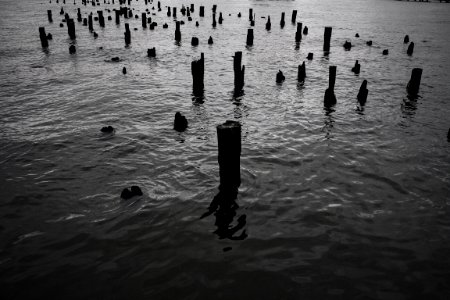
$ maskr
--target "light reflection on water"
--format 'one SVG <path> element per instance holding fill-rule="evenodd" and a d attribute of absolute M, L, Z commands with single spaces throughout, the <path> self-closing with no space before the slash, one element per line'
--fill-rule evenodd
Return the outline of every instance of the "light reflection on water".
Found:
<path fill-rule="evenodd" d="M 199 1 L 191 21 L 182 26 L 182 44 L 176 45 L 173 40 L 174 22 L 163 12 L 151 18 L 159 23 L 155 31 L 141 30 L 140 19 L 129 19 L 133 44 L 124 48 L 123 19 L 119 26 L 108 20 L 103 30 L 94 25 L 98 40 L 77 22 L 77 55 L 68 55 L 67 27 L 60 28 L 59 4 L 42 1 L 3 1 L 5 9 L 0 10 L 2 44 L 0 48 L 0 137 L 0 200 L 0 268 L 8 299 L 33 298 L 42 295 L 52 298 L 206 298 L 320 299 L 335 298 L 402 299 L 415 298 L 444 299 L 450 292 L 445 280 L 450 269 L 449 252 L 449 145 L 445 138 L 449 126 L 448 89 L 450 57 L 444 53 L 450 43 L 449 4 L 367 0 L 303 1 L 233 1 L 217 3 L 225 22 L 212 30 L 209 3 L 205 7 L 205 18 L 198 18 Z M 232 241 L 215 236 L 214 216 L 199 219 L 217 193 L 218 177 L 216 126 L 230 118 L 242 123 L 242 181 L 237 200 L 237 215 L 247 215 L 247 240 Z M 205 52 L 205 93 L 202 99 L 192 97 L 190 62 Z M 233 96 L 232 55 L 241 50 L 246 71 L 244 94 Z M 323 95 L 328 82 L 328 65 L 337 65 L 336 95 L 338 103 L 332 110 L 323 109 Z M 405 87 L 413 67 L 424 68 L 419 100 L 407 100 Z M 299 9 L 298 19 L 310 30 L 296 49 L 290 17 L 292 9 Z M 249 6 L 256 12 L 254 47 L 245 47 Z M 123 187 L 139 184 L 145 195 L 127 202 L 118 198 Z M 368 79 L 369 98 L 363 110 L 357 110 L 356 95 L 363 80 Z M 181 111 L 189 121 L 189 129 L 183 133 L 172 131 L 174 112 Z M 327 57 L 322 53 L 323 26 L 333 26 L 331 53 Z M 43 25 L 54 35 L 47 52 L 41 49 L 37 27 Z M 303 86 L 296 83 L 297 68 L 311 51 L 315 59 L 306 62 L 307 77 Z M 407 57 L 403 37 L 407 33 L 416 44 L 414 55 Z M 104 136 L 98 130 L 107 124 L 116 127 L 116 135 Z M 280 68 L 287 79 L 282 85 L 275 85 L 275 74 Z M 361 74 L 355 76 L 350 70 L 357 58 L 361 64 Z M 271 15 L 272 31 L 265 31 L 263 16 Z M 286 26 L 282 31 L 278 25 L 281 12 L 286 12 Z M 74 17 L 76 7 L 68 0 L 64 8 Z M 156 47 L 156 59 L 146 58 L 146 49 Z M 143 0 L 132 4 L 138 16 L 144 7 Z M 52 8 L 54 24 L 47 24 L 46 10 Z M 348 39 L 355 46 L 348 52 L 340 46 Z M 200 38 L 199 47 L 189 45 L 192 35 Z M 106 62 L 116 55 L 123 60 L 118 63 Z M 82 7 L 83 14 L 100 8 Z M 215 40 L 212 46 L 205 43 L 210 35 Z M 390 54 L 383 57 L 380 52 L 388 47 Z M 373 47 L 366 46 L 365 40 L 373 40 Z M 129 70 L 125 77 L 121 71 L 124 65 Z M 168 6 L 180 1 L 167 1 Z"/>

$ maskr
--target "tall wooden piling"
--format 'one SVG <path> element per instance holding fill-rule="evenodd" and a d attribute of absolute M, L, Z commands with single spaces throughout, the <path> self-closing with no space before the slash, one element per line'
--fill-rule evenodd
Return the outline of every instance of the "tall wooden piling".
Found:
<path fill-rule="evenodd" d="M 115 22 L 116 24 L 120 24 L 120 12 L 121 14 L 120 10 L 115 10 Z"/>
<path fill-rule="evenodd" d="M 129 24 L 127 23 L 125 23 L 125 34 L 124 32 L 125 40 L 125 44 L 128 45 L 131 43 L 131 33 L 129 28 Z"/>
<path fill-rule="evenodd" d="M 241 184 L 240 169 L 241 141 L 241 126 L 239 122 L 227 120 L 225 123 L 217 126 L 218 148 L 218 156 L 220 180 L 219 190 L 223 193 L 235 193 Z"/>
<path fill-rule="evenodd" d="M 143 28 L 147 28 L 147 20 L 146 13 L 142 13 L 141 16 L 141 20 L 142 26 Z"/>
<path fill-rule="evenodd" d="M 178 42 L 181 41 L 181 36 L 180 25 L 180 21 L 177 21 L 176 24 L 175 36 L 175 40 Z"/>
<path fill-rule="evenodd" d="M 324 36 L 324 40 L 323 51 L 328 52 L 330 51 L 330 43 L 332 31 L 332 27 L 325 27 Z"/>
<path fill-rule="evenodd" d="M 76 39 L 75 28 L 75 24 L 73 19 L 68 19 L 67 22 L 68 34 L 71 39 Z"/>
<path fill-rule="evenodd" d="M 220 12 L 219 15 L 218 23 L 221 24 L 222 24 L 223 21 L 222 12 Z"/>
<path fill-rule="evenodd" d="M 214 27 L 216 27 L 216 23 L 217 25 L 216 20 L 216 15 L 217 14 L 213 13 L 212 18 L 213 18 L 212 25 Z"/>
<path fill-rule="evenodd" d="M 48 20 L 51 24 L 53 22 L 52 15 L 52 11 L 51 10 L 47 10 L 48 18 Z"/>
<path fill-rule="evenodd" d="M 411 56 L 413 54 L 414 48 L 414 42 L 411 42 L 408 47 L 407 51 L 407 55 Z"/>
<path fill-rule="evenodd" d="M 295 40 L 297 43 L 301 41 L 302 37 L 302 24 L 303 23 L 299 22 L 297 24 L 297 29 L 296 33 Z"/>
<path fill-rule="evenodd" d="M 357 99 L 361 106 L 364 106 L 366 102 L 368 94 L 367 84 L 367 80 L 364 80 L 359 90 L 357 97 Z"/>
<path fill-rule="evenodd" d="M 173 7 L 173 18 L 176 18 L 177 16 L 177 8 L 175 7 Z"/>
<path fill-rule="evenodd" d="M 306 75 L 306 68 L 304 60 L 302 64 L 303 65 L 298 65 L 298 74 L 297 78 L 298 82 L 300 82 L 301 83 L 305 81 Z"/>
<path fill-rule="evenodd" d="M 194 12 L 194 7 L 195 9 L 194 4 L 191 3 L 190 6 L 190 12 Z"/>
<path fill-rule="evenodd" d="M 202 17 L 204 17 L 204 6 L 200 6 L 199 16 Z"/>
<path fill-rule="evenodd" d="M 192 61 L 191 66 L 191 71 L 193 79 L 193 94 L 196 96 L 200 96 L 203 94 L 204 88 L 204 53 L 201 53 L 201 57 L 200 59 L 196 61 Z"/>
<path fill-rule="evenodd" d="M 253 21 L 253 9 L 251 8 L 249 8 L 249 20 L 250 22 Z"/>
<path fill-rule="evenodd" d="M 167 14 L 168 17 L 172 16 L 171 15 L 171 7 L 168 7 Z"/>
<path fill-rule="evenodd" d="M 98 15 L 99 22 L 99 26 L 103 28 L 105 27 L 105 22 L 103 14 L 103 11 L 97 11 Z"/>
<path fill-rule="evenodd" d="M 82 17 L 80 8 L 78 8 L 77 11 L 77 21 L 80 22 L 82 21 Z"/>
<path fill-rule="evenodd" d="M 281 16 L 280 25 L 281 28 L 284 28 L 285 24 L 285 12 L 282 12 Z"/>
<path fill-rule="evenodd" d="M 268 19 L 265 26 L 266 28 L 266 30 L 270 31 L 271 29 L 271 25 L 270 16 L 268 16 Z"/>
<path fill-rule="evenodd" d="M 297 10 L 293 10 L 291 20 L 292 24 L 295 24 L 296 22 Z"/>
<path fill-rule="evenodd" d="M 330 66 L 329 69 L 329 85 L 328 89 L 326 89 L 324 97 L 324 107 L 328 107 L 332 106 L 336 104 L 336 98 L 334 93 L 334 89 L 336 77 L 336 71 L 337 67 L 335 66 Z"/>
<path fill-rule="evenodd" d="M 244 85 L 245 66 L 241 67 L 242 57 L 242 51 L 237 51 L 239 52 L 235 52 L 234 61 L 233 60 L 234 74 L 234 82 L 235 92 L 238 92 L 242 90 Z"/>
<path fill-rule="evenodd" d="M 47 36 L 45 30 L 45 28 L 43 27 L 39 27 L 39 32 L 40 36 L 41 44 L 43 48 L 47 48 L 48 46 L 48 41 Z"/>
<path fill-rule="evenodd" d="M 247 38 L 246 45 L 249 46 L 253 46 L 253 40 L 254 38 L 253 33 L 253 29 L 249 28 L 251 29 L 248 29 Z"/>
<path fill-rule="evenodd" d="M 420 68 L 415 68 L 412 70 L 411 77 L 411 78 L 408 84 L 407 85 L 407 91 L 410 96 L 417 96 L 419 91 L 420 83 L 421 83 L 422 69 Z"/>
<path fill-rule="evenodd" d="M 88 27 L 90 32 L 94 31 L 93 30 L 93 18 L 92 14 L 93 13 L 89 14 L 88 19 Z"/>

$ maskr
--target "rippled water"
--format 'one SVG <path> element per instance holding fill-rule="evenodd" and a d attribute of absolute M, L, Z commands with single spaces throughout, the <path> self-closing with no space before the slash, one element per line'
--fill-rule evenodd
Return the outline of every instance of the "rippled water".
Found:
<path fill-rule="evenodd" d="M 213 1 L 192 1 L 197 6 L 191 23 L 179 13 L 182 1 L 163 1 L 163 11 L 152 17 L 159 24 L 154 31 L 141 29 L 141 19 L 129 19 L 133 43 L 127 49 L 123 41 L 124 21 L 118 26 L 108 20 L 103 30 L 94 22 L 97 39 L 76 21 L 76 55 L 69 55 L 67 28 L 59 28 L 61 6 L 74 18 L 78 5 L 41 1 L 0 0 L 0 36 L 0 277 L 3 299 L 305 299 L 448 299 L 450 271 L 450 145 L 445 137 L 449 128 L 450 4 L 418 3 L 381 0 Z M 216 126 L 228 119 L 238 120 L 243 126 L 241 169 L 242 183 L 238 194 L 236 217 L 247 215 L 246 240 L 220 239 L 215 233 L 215 215 L 200 219 L 217 192 L 218 176 Z M 205 102 L 193 101 L 190 62 L 205 53 Z M 246 70 L 245 95 L 233 99 L 233 52 L 242 51 Z M 323 94 L 328 84 L 328 65 L 337 65 L 336 95 L 338 103 L 331 112 L 323 109 Z M 424 68 L 419 100 L 407 101 L 405 87 L 414 66 Z M 174 44 L 174 19 L 167 17 L 165 5 L 178 7 L 178 19 L 184 19 L 181 45 Z M 310 29 L 298 48 L 294 41 L 296 28 L 289 20 L 293 9 L 299 9 L 298 19 Z M 368 79 L 369 97 L 364 111 L 356 110 L 356 95 L 363 79 Z M 254 47 L 245 48 L 249 7 L 256 13 Z M 303 86 L 296 83 L 297 67 L 310 51 L 314 53 L 314 60 L 306 62 L 307 80 Z M 172 130 L 174 112 L 181 111 L 189 121 L 189 129 L 182 134 Z M 139 184 L 145 195 L 126 201 L 119 199 L 122 188 Z M 325 57 L 322 51 L 324 26 L 333 26 L 331 53 Z M 54 36 L 47 51 L 42 51 L 37 27 L 42 26 Z M 224 24 L 211 28 L 212 3 L 224 14 Z M 416 43 L 413 57 L 406 56 L 405 33 Z M 116 134 L 107 137 L 98 130 L 107 124 L 116 127 Z M 146 8 L 143 0 L 131 3 L 139 17 Z M 287 79 L 282 85 L 275 84 L 275 74 L 281 68 Z M 350 70 L 357 58 L 361 64 L 361 75 L 355 76 Z M 147 59 L 146 49 L 156 47 L 157 59 Z M 279 29 L 280 12 L 286 12 L 286 27 Z M 350 52 L 343 49 L 344 40 L 350 40 L 354 46 Z M 199 36 L 200 46 L 190 46 L 190 37 Z M 52 8 L 54 23 L 48 24 L 46 10 Z M 266 32 L 264 25 L 269 14 L 273 30 Z M 205 18 L 198 18 L 199 5 L 205 4 Z M 124 60 L 119 63 L 104 62 L 116 55 Z M 81 7 L 83 16 L 99 7 Z M 211 34 L 215 44 L 209 47 L 206 41 Z M 373 47 L 366 46 L 365 40 L 373 40 Z M 100 9 L 119 7 L 101 4 Z M 383 48 L 390 51 L 388 56 L 381 55 Z M 161 28 L 166 21 L 170 29 Z"/>

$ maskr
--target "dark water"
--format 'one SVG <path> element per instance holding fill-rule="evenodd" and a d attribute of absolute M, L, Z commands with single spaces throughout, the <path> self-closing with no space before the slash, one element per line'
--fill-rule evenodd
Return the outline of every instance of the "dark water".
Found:
<path fill-rule="evenodd" d="M 103 30 L 94 22 L 97 39 L 76 21 L 77 42 L 69 40 L 66 27 L 60 28 L 60 6 L 74 18 L 78 5 L 69 0 L 66 5 L 37 1 L 0 0 L 0 26 L 0 278 L 2 299 L 413 299 L 450 299 L 450 257 L 450 145 L 445 138 L 449 127 L 450 4 L 373 0 L 225 1 L 197 1 L 192 23 L 179 13 L 182 1 L 163 1 L 163 11 L 152 17 L 159 24 L 154 31 L 141 29 L 141 19 L 129 19 L 133 43 L 124 48 L 124 21 L 118 26 L 108 20 Z M 218 178 L 216 126 L 229 118 L 242 123 L 241 183 L 234 225 L 239 216 L 247 215 L 246 240 L 221 239 L 215 234 L 215 215 L 200 219 L 217 192 Z M 205 102 L 192 101 L 190 63 L 205 53 Z M 235 51 L 242 51 L 246 72 L 245 95 L 234 99 L 232 57 Z M 336 97 L 338 102 L 331 113 L 323 110 L 323 94 L 328 84 L 328 65 L 337 65 Z M 407 100 L 405 88 L 413 67 L 424 68 L 419 100 Z M 178 7 L 178 19 L 184 19 L 181 45 L 174 44 L 174 19 L 167 17 L 165 5 Z M 298 19 L 310 29 L 297 49 L 294 40 L 296 27 L 289 22 L 293 9 L 299 9 Z M 256 12 L 255 40 L 253 48 L 245 48 L 249 6 Z M 356 110 L 356 95 L 363 79 L 368 80 L 369 96 L 364 112 Z M 174 112 L 181 111 L 189 121 L 189 129 L 183 133 L 172 131 Z M 139 184 L 145 195 L 126 201 L 119 199 L 122 188 Z M 297 66 L 313 51 L 315 60 L 306 62 L 307 79 L 303 87 L 296 82 Z M 37 27 L 43 26 L 54 35 L 47 52 L 42 50 Z M 322 54 L 324 26 L 333 26 L 330 56 Z M 224 24 L 211 28 L 211 6 L 215 3 L 224 15 Z M 416 43 L 414 56 L 406 56 L 405 33 Z M 106 5 L 81 7 L 84 18 L 88 12 L 119 6 Z M 287 79 L 282 85 L 275 85 L 275 73 L 281 68 Z M 102 135 L 98 129 L 109 124 L 116 128 L 115 135 Z M 142 0 L 131 3 L 139 17 L 146 8 Z M 361 75 L 355 76 L 350 70 L 357 58 L 361 64 Z M 157 59 L 147 59 L 146 49 L 156 47 Z M 280 12 L 286 12 L 286 27 L 279 29 Z M 205 4 L 205 18 L 198 18 L 199 4 Z M 190 37 L 199 36 L 200 46 L 191 47 Z M 52 8 L 54 23 L 48 24 L 46 10 Z M 76 43 L 77 54 L 68 55 L 69 44 Z M 273 23 L 270 33 L 264 25 L 269 14 Z M 346 39 L 355 46 L 348 52 L 342 48 Z M 104 62 L 115 56 L 124 59 L 118 63 Z M 208 36 L 215 38 L 212 47 L 206 44 Z M 389 49 L 389 56 L 381 55 L 382 49 Z M 373 47 L 366 46 L 365 40 L 373 40 Z"/>

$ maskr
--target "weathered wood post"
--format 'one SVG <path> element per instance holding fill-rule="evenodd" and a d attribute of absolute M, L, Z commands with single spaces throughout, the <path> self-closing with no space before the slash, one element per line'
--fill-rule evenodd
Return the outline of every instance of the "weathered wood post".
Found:
<path fill-rule="evenodd" d="M 253 46 L 253 40 L 254 38 L 253 33 L 253 29 L 249 28 L 251 29 L 248 29 L 247 38 L 246 45 L 249 46 Z"/>
<path fill-rule="evenodd" d="M 413 54 L 414 48 L 414 42 L 411 42 L 408 47 L 407 51 L 407 55 L 411 56 Z"/>
<path fill-rule="evenodd" d="M 78 8 L 77 11 L 77 21 L 80 22 L 82 21 L 82 17 L 80 8 Z"/>
<path fill-rule="evenodd" d="M 216 13 L 217 7 L 217 6 L 215 3 L 212 8 L 212 12 L 215 13 Z"/>
<path fill-rule="evenodd" d="M 223 21 L 222 12 L 220 12 L 219 15 L 218 23 L 221 24 L 222 24 Z"/>
<path fill-rule="evenodd" d="M 158 4 L 158 11 L 161 11 L 161 4 L 159 0 L 157 4 Z"/>
<path fill-rule="evenodd" d="M 198 37 L 192 37 L 191 41 L 191 45 L 194 46 L 198 46 L 199 42 L 199 41 Z"/>
<path fill-rule="evenodd" d="M 249 8 L 249 20 L 250 22 L 253 21 L 253 9 L 251 8 Z"/>
<path fill-rule="evenodd" d="M 52 11 L 51 10 L 47 10 L 48 18 L 49 23 L 52 23 L 53 22 L 52 15 Z"/>
<path fill-rule="evenodd" d="M 156 52 L 155 47 L 148 49 L 147 52 L 147 56 L 150 57 L 156 57 Z"/>
<path fill-rule="evenodd" d="M 411 78 L 408 84 L 407 85 L 407 91 L 410 96 L 417 96 L 418 94 L 419 89 L 421 80 L 422 73 L 422 69 L 420 68 L 415 68 L 412 70 L 411 77 Z"/>
<path fill-rule="evenodd" d="M 239 52 L 235 52 L 234 61 L 233 60 L 234 74 L 234 82 L 235 92 L 238 92 L 242 90 L 244 85 L 245 66 L 241 67 L 242 57 L 242 51 L 237 51 Z"/>
<path fill-rule="evenodd" d="M 116 24 L 120 24 L 120 10 L 115 10 L 115 22 Z"/>
<path fill-rule="evenodd" d="M 94 31 L 93 30 L 93 18 L 92 14 L 93 13 L 89 14 L 88 19 L 88 27 L 90 32 Z"/>
<path fill-rule="evenodd" d="M 175 7 L 173 7 L 173 18 L 176 18 L 177 16 L 177 8 Z"/>
<path fill-rule="evenodd" d="M 200 59 L 196 61 L 192 61 L 191 66 L 191 71 L 193 78 L 193 94 L 196 96 L 200 96 L 203 94 L 204 88 L 204 53 L 201 53 L 201 57 Z"/>
<path fill-rule="evenodd" d="M 266 28 L 266 30 L 270 31 L 271 27 L 270 15 L 269 17 L 268 15 L 268 19 L 265 26 Z"/>
<path fill-rule="evenodd" d="M 336 98 L 334 93 L 334 89 L 336 77 L 336 66 L 330 66 L 329 69 L 329 86 L 327 90 L 326 88 L 324 99 L 324 107 L 328 107 L 332 106 L 336 104 Z"/>
<path fill-rule="evenodd" d="M 105 22 L 103 14 L 103 11 L 98 11 L 99 26 L 103 28 L 105 27 Z"/>
<path fill-rule="evenodd" d="M 410 43 L 409 42 L 409 35 L 405 35 L 404 40 L 404 44 Z"/>
<path fill-rule="evenodd" d="M 178 42 L 181 41 L 181 36 L 180 25 L 180 21 L 177 21 L 176 24 L 175 36 L 175 40 Z"/>
<path fill-rule="evenodd" d="M 200 6 L 199 16 L 202 17 L 204 17 L 204 6 Z"/>
<path fill-rule="evenodd" d="M 293 10 L 292 15 L 291 21 L 293 25 L 294 24 L 296 23 L 297 10 Z"/>
<path fill-rule="evenodd" d="M 332 31 L 332 27 L 325 27 L 324 36 L 324 40 L 323 51 L 328 52 L 330 51 L 330 42 Z"/>
<path fill-rule="evenodd" d="M 367 84 L 367 80 L 364 80 L 359 90 L 357 97 L 357 99 L 361 106 L 364 106 L 366 102 L 368 94 Z"/>
<path fill-rule="evenodd" d="M 146 13 L 142 13 L 141 16 L 141 20 L 142 26 L 143 28 L 147 28 L 147 20 Z"/>
<path fill-rule="evenodd" d="M 308 28 L 306 25 L 303 30 L 303 35 L 308 35 Z"/>
<path fill-rule="evenodd" d="M 281 16 L 280 27 L 283 28 L 284 28 L 285 24 L 285 12 L 282 12 Z"/>
<path fill-rule="evenodd" d="M 296 33 L 295 40 L 297 43 L 301 41 L 302 37 L 302 24 L 303 23 L 299 22 L 297 24 L 297 29 Z"/>
<path fill-rule="evenodd" d="M 128 45 L 131 43 L 131 33 L 129 27 L 129 23 L 125 23 L 125 34 L 124 32 L 125 40 L 125 44 Z"/>
<path fill-rule="evenodd" d="M 43 27 L 39 27 L 39 32 L 40 36 L 41 44 L 43 48 L 47 48 L 48 46 L 48 41 L 47 36 L 45 30 L 45 28 Z"/>
<path fill-rule="evenodd" d="M 73 19 L 68 19 L 67 22 L 68 34 L 71 39 L 76 39 L 75 28 L 75 24 Z"/>
<path fill-rule="evenodd" d="M 304 60 L 302 64 L 303 65 L 298 65 L 298 78 L 297 76 L 298 82 L 300 82 L 301 83 L 305 81 L 306 75 L 306 68 Z"/>
<path fill-rule="evenodd" d="M 171 15 L 171 7 L 168 7 L 167 14 L 168 17 L 172 16 Z"/>
<path fill-rule="evenodd" d="M 241 126 L 239 122 L 227 120 L 225 123 L 217 126 L 218 148 L 218 157 L 219 167 L 220 183 L 219 190 L 223 193 L 235 193 L 238 189 L 241 183 L 240 170 L 241 140 Z"/>
<path fill-rule="evenodd" d="M 194 7 L 195 9 L 194 4 L 191 3 L 190 6 L 190 11 L 193 12 L 194 12 Z"/>
<path fill-rule="evenodd" d="M 216 15 L 214 12 L 212 16 L 213 18 L 212 26 L 215 27 L 216 27 Z"/>
<path fill-rule="evenodd" d="M 360 65 L 358 60 L 357 59 L 353 68 L 352 67 L 352 72 L 356 73 L 354 74 L 359 74 L 360 72 Z"/>

